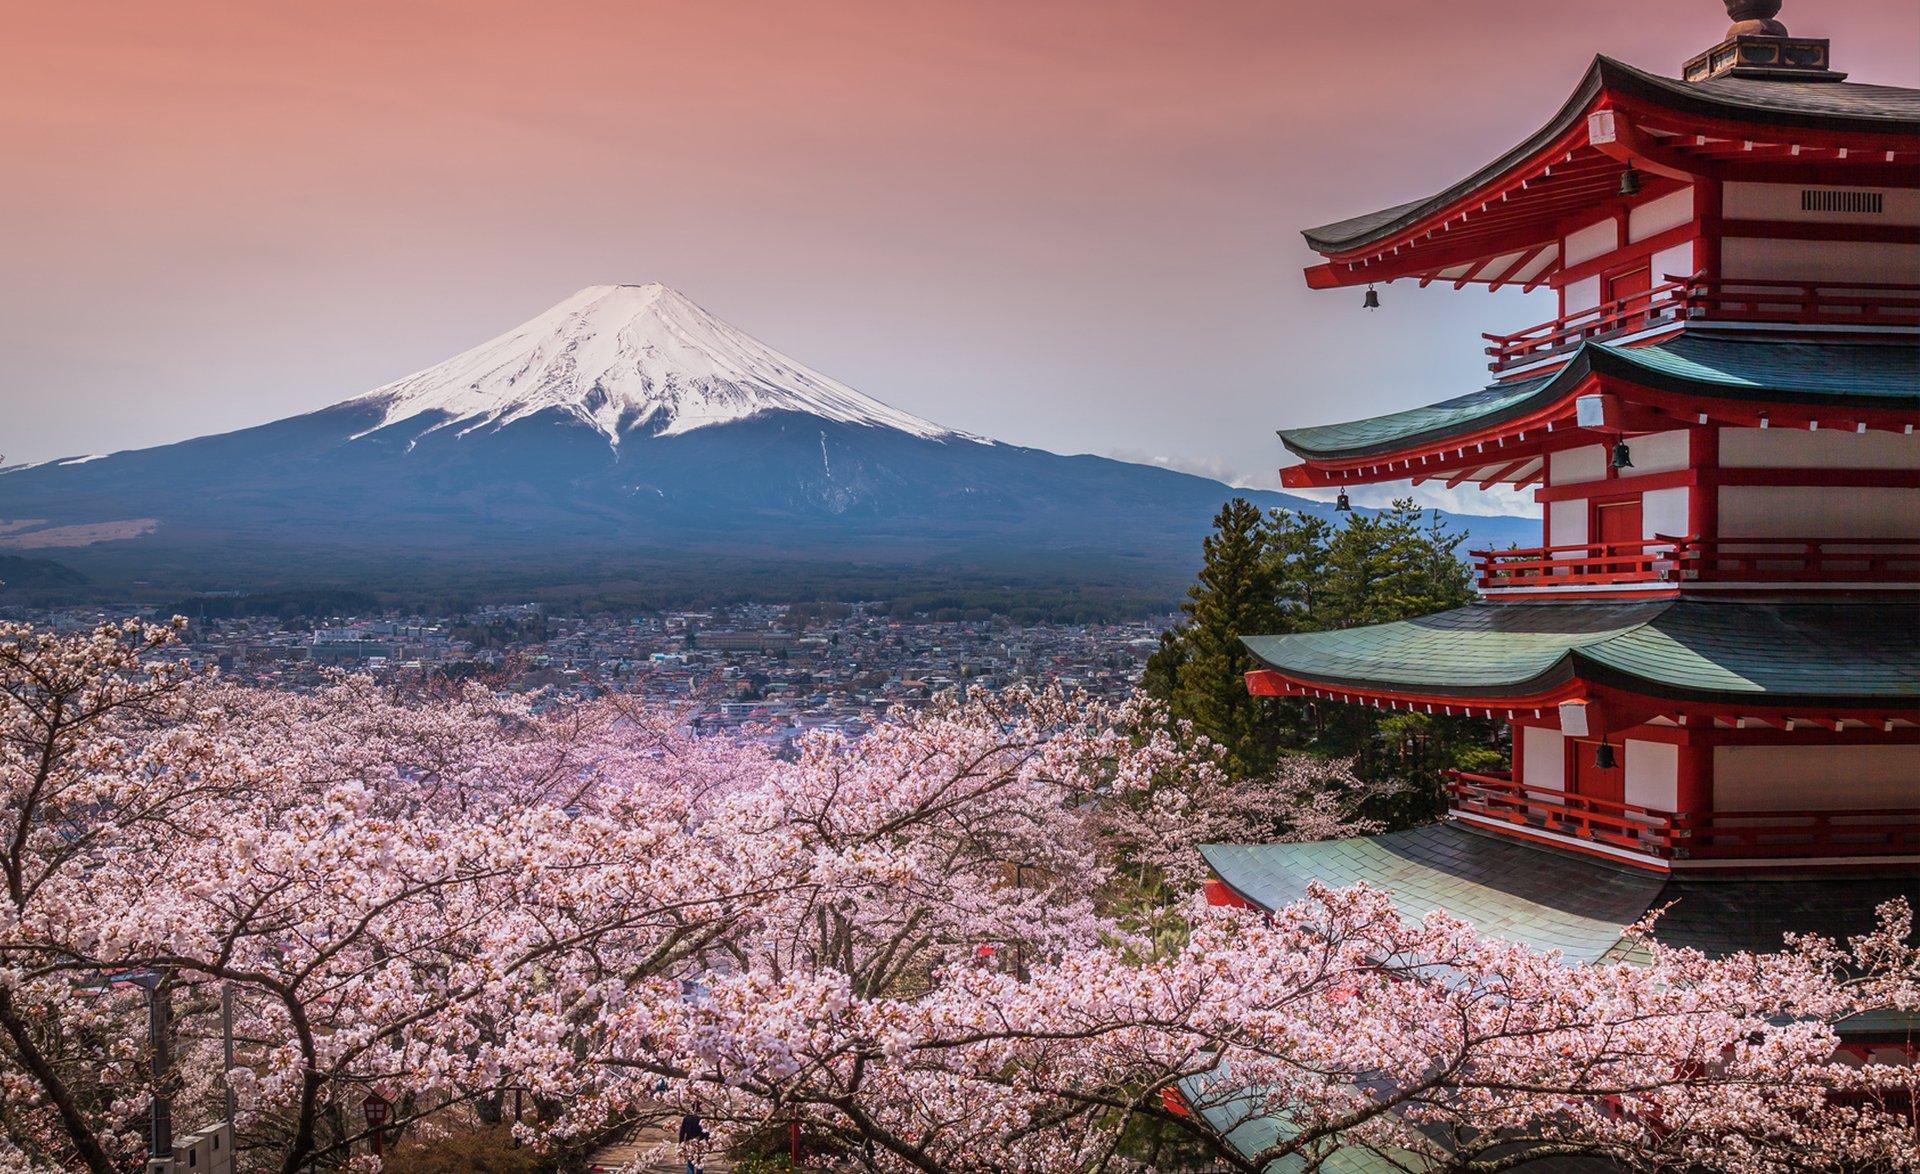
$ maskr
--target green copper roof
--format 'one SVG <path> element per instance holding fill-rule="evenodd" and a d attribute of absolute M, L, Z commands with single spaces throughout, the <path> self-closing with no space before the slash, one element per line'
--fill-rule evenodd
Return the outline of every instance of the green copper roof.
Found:
<path fill-rule="evenodd" d="M 1723 957 L 1737 952 L 1777 952 L 1788 933 L 1813 933 L 1841 940 L 1873 930 L 1877 906 L 1899 897 L 1920 909 L 1920 876 L 1668 877 L 1484 833 L 1452 821 L 1396 833 L 1339 841 L 1254 845 L 1204 844 L 1200 850 L 1215 874 L 1244 897 L 1269 910 L 1303 899 L 1311 881 L 1341 887 L 1363 882 L 1390 893 L 1402 915 L 1413 920 L 1440 909 L 1469 922 L 1482 932 L 1543 951 L 1558 951 L 1570 964 L 1643 961 L 1644 947 L 1623 935 L 1653 908 L 1665 908 L 1653 929 L 1656 942 Z M 1182 1081 L 1182 1094 L 1243 1154 L 1256 1153 L 1285 1136 L 1290 1125 L 1283 1116 L 1261 1116 L 1258 1096 L 1223 1077 Z M 1834 1025 L 1844 1038 L 1910 1037 L 1918 1022 L 1912 1013 L 1891 1009 L 1853 1016 Z M 1363 1150 L 1338 1150 L 1323 1168 L 1363 1172 L 1392 1166 L 1390 1160 Z M 1266 1167 L 1270 1174 L 1303 1170 L 1306 1162 L 1292 1159 Z"/>
<path fill-rule="evenodd" d="M 1906 343 L 1796 342 L 1748 337 L 1730 337 L 1691 332 L 1650 346 L 1632 347 L 1592 342 L 1584 344 L 1559 371 L 1547 376 L 1501 383 L 1443 402 L 1357 421 L 1281 431 L 1280 436 L 1289 449 L 1309 459 L 1350 459 L 1393 452 L 1438 441 L 1524 416 L 1565 397 L 1590 372 L 1614 375 L 1652 388 L 1726 399 L 1803 402 L 1837 406 L 1920 409 L 1920 347 Z"/>
<path fill-rule="evenodd" d="M 1624 929 L 1644 915 L 1663 885 L 1659 875 L 1472 832 L 1452 822 L 1379 836 L 1298 844 L 1204 845 L 1200 850 L 1214 872 L 1237 892 L 1265 908 L 1276 909 L 1303 898 L 1311 881 L 1342 887 L 1363 882 L 1390 892 L 1402 914 L 1412 920 L 1443 909 L 1491 934 L 1541 950 L 1557 950 L 1574 962 L 1599 961 L 1618 944 Z"/>
<path fill-rule="evenodd" d="M 1877 906 L 1899 897 L 1920 908 L 1920 875 L 1669 877 L 1487 833 L 1450 821 L 1396 833 L 1338 841 L 1252 845 L 1210 844 L 1200 848 L 1211 869 L 1240 895 L 1270 910 L 1301 900 L 1313 880 L 1341 888 L 1363 882 L 1391 893 L 1401 914 L 1413 920 L 1440 909 L 1468 921 L 1484 932 L 1540 950 L 1558 950 L 1571 962 L 1629 960 L 1634 954 L 1621 937 L 1653 907 L 1670 906 L 1656 924 L 1656 941 L 1717 956 L 1779 950 L 1787 933 L 1816 933 L 1841 939 L 1871 931 Z"/>
<path fill-rule="evenodd" d="M 1533 696 L 1576 678 L 1603 682 L 1654 696 L 1710 700 L 1746 700 L 1772 705 L 1826 703 L 1909 705 L 1920 703 L 1920 643 L 1913 638 L 1910 603 L 1858 601 L 1776 603 L 1686 599 L 1635 603 L 1573 602 L 1481 603 L 1417 619 L 1359 628 L 1280 636 L 1249 636 L 1242 640 L 1260 663 L 1297 679 L 1362 691 L 1411 692 L 1464 699 Z"/>
<path fill-rule="evenodd" d="M 1212 1073 L 1185 1078 L 1178 1083 L 1181 1094 L 1206 1122 L 1243 1156 L 1257 1155 L 1298 1133 L 1286 1115 L 1265 1113 L 1263 1097 L 1256 1091 L 1236 1085 L 1223 1069 Z M 1294 1174 L 1310 1170 L 1341 1174 L 1379 1174 L 1419 1167 L 1412 1154 L 1394 1150 L 1391 1158 L 1365 1148 L 1316 1146 L 1307 1154 L 1294 1154 L 1268 1162 L 1262 1174 Z"/>

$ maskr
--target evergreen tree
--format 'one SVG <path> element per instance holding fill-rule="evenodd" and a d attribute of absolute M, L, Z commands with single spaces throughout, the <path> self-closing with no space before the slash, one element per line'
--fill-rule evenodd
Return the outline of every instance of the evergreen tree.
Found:
<path fill-rule="evenodd" d="M 1275 583 L 1269 522 L 1257 507 L 1238 497 L 1224 506 L 1214 521 L 1214 531 L 1203 543 L 1203 566 L 1182 610 L 1187 617 L 1173 641 L 1164 640 L 1147 668 L 1153 684 L 1163 689 L 1173 684 L 1166 698 L 1175 717 L 1187 719 L 1225 749 L 1230 768 L 1241 774 L 1258 773 L 1271 766 L 1280 748 L 1280 729 L 1246 691 L 1244 675 L 1259 666 L 1241 642 L 1241 636 L 1274 633 L 1288 628 Z"/>
<path fill-rule="evenodd" d="M 1465 536 L 1449 534 L 1438 515 L 1424 525 L 1425 515 L 1410 499 L 1402 499 L 1370 516 L 1350 515 L 1346 525 L 1334 534 L 1325 551 L 1323 597 L 1315 618 L 1318 628 L 1342 628 L 1392 622 L 1459 606 L 1472 599 L 1468 568 L 1458 559 L 1457 548 Z"/>
<path fill-rule="evenodd" d="M 1339 527 L 1317 517 L 1278 510 L 1267 516 L 1239 499 L 1223 508 L 1203 546 L 1204 564 L 1183 608 L 1185 621 L 1166 633 L 1145 667 L 1141 687 L 1228 751 L 1228 767 L 1243 776 L 1265 773 L 1286 750 L 1358 757 L 1363 776 L 1400 778 L 1416 785 L 1389 809 L 1370 813 L 1397 826 L 1431 817 L 1439 809 L 1441 772 L 1448 766 L 1480 768 L 1497 756 L 1498 729 L 1489 722 L 1409 714 L 1384 715 L 1365 707 L 1253 698 L 1245 690 L 1244 673 L 1259 666 L 1240 642 L 1240 636 L 1311 631 L 1390 622 L 1457 607 L 1473 599 L 1469 572 L 1457 552 L 1466 535 L 1451 532 L 1437 512 L 1430 516 L 1405 499 L 1372 514 L 1351 513 Z"/>

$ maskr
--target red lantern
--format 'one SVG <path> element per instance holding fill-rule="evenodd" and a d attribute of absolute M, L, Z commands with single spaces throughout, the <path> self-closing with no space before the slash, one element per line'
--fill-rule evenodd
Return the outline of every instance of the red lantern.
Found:
<path fill-rule="evenodd" d="M 379 1156 L 383 1155 L 384 1127 L 392 1118 L 392 1102 L 377 1089 L 372 1089 L 361 1104 L 363 1114 L 370 1131 L 373 1154 Z"/>

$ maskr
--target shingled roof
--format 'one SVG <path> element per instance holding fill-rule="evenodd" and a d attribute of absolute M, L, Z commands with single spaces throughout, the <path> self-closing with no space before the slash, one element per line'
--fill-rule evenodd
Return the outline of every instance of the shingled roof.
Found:
<path fill-rule="evenodd" d="M 1909 632 L 1887 623 L 1891 604 L 1859 599 L 1793 603 L 1682 599 L 1644 602 L 1480 602 L 1443 613 L 1388 624 L 1291 635 L 1242 637 L 1257 661 L 1291 679 L 1339 689 L 1465 699 L 1537 697 L 1576 679 L 1617 686 L 1648 697 L 1770 705 L 1900 707 L 1920 704 L 1920 651 Z"/>
<path fill-rule="evenodd" d="M 1306 898 L 1312 882 L 1342 887 L 1365 883 L 1389 893 L 1401 915 L 1413 920 L 1439 910 L 1469 922 L 1486 934 L 1542 951 L 1557 951 L 1570 965 L 1644 962 L 1647 942 L 1626 932 L 1655 909 L 1664 910 L 1653 925 L 1652 941 L 1671 947 L 1698 950 L 1712 957 L 1778 951 L 1789 934 L 1813 933 L 1841 940 L 1874 930 L 1878 905 L 1900 897 L 1920 908 L 1920 875 L 1717 877 L 1665 876 L 1484 833 L 1450 821 L 1400 832 L 1345 840 L 1287 844 L 1208 844 L 1200 849 L 1212 871 L 1240 896 L 1269 911 Z M 1181 1081 L 1182 1096 L 1242 1154 L 1256 1154 L 1293 1133 L 1286 1116 L 1269 1112 L 1257 1090 L 1237 1086 L 1225 1070 Z M 1267 1174 L 1288 1174 L 1312 1168 L 1355 1174 L 1402 1168 L 1402 1153 L 1377 1153 L 1363 1146 L 1345 1146 L 1309 1157 L 1298 1155 L 1267 1165 Z M 1835 1024 L 1843 1037 L 1857 1039 L 1901 1038 L 1917 1026 L 1913 1014 L 1890 1009 L 1863 1013 Z M 1601 1164 L 1571 1163 L 1555 1169 L 1607 1169 Z"/>
<path fill-rule="evenodd" d="M 1653 908 L 1668 907 L 1656 923 L 1652 940 L 1717 956 L 1779 950 L 1788 933 L 1816 933 L 1840 939 L 1872 930 L 1878 905 L 1899 897 L 1920 908 L 1920 875 L 1870 876 L 1667 876 L 1481 832 L 1450 821 L 1401 832 L 1346 840 L 1291 844 L 1208 844 L 1200 850 L 1215 874 L 1242 897 L 1265 909 L 1278 909 L 1304 898 L 1312 881 L 1342 887 L 1364 882 L 1390 893 L 1401 915 L 1414 919 L 1440 909 L 1471 923 L 1480 931 L 1536 949 L 1558 951 L 1571 963 L 1634 960 L 1642 948 L 1625 933 Z"/>
<path fill-rule="evenodd" d="M 1727 121 L 1784 127 L 1881 134 L 1920 135 L 1920 90 L 1844 82 L 1813 82 L 1727 77 L 1691 82 L 1662 77 L 1598 55 L 1570 97 L 1548 123 L 1517 146 L 1459 182 L 1431 196 L 1303 231 L 1314 250 L 1329 255 L 1351 251 L 1379 240 L 1452 203 L 1508 171 L 1575 127 L 1603 91 L 1635 97 L 1668 109 Z"/>
<path fill-rule="evenodd" d="M 1528 415 L 1571 394 L 1590 373 L 1611 376 L 1648 388 L 1726 400 L 1920 411 L 1920 347 L 1911 343 L 1801 342 L 1700 332 L 1682 334 L 1652 345 L 1627 346 L 1587 341 L 1556 373 L 1536 378 L 1501 382 L 1450 400 L 1360 420 L 1279 431 L 1288 449 L 1311 460 L 1343 460 L 1382 454 L 1436 442 Z"/>

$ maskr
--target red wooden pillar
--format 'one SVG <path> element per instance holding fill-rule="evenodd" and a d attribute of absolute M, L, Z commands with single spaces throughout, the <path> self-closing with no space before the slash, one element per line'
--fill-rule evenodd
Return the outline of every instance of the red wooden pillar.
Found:
<path fill-rule="evenodd" d="M 1689 739 L 1677 746 L 1676 809 L 1679 813 L 1710 812 L 1713 807 L 1712 784 L 1712 746 Z"/>
<path fill-rule="evenodd" d="M 1721 243 L 1723 228 L 1723 195 L 1720 180 L 1697 176 L 1694 182 L 1694 219 L 1701 233 L 1695 243 L 1694 270 L 1711 282 L 1721 277 Z"/>
<path fill-rule="evenodd" d="M 1688 498 L 1688 531 L 1691 536 L 1710 542 L 1717 537 L 1719 493 L 1719 427 L 1710 423 L 1689 429 L 1689 464 L 1694 474 L 1694 483 L 1690 488 Z"/>

